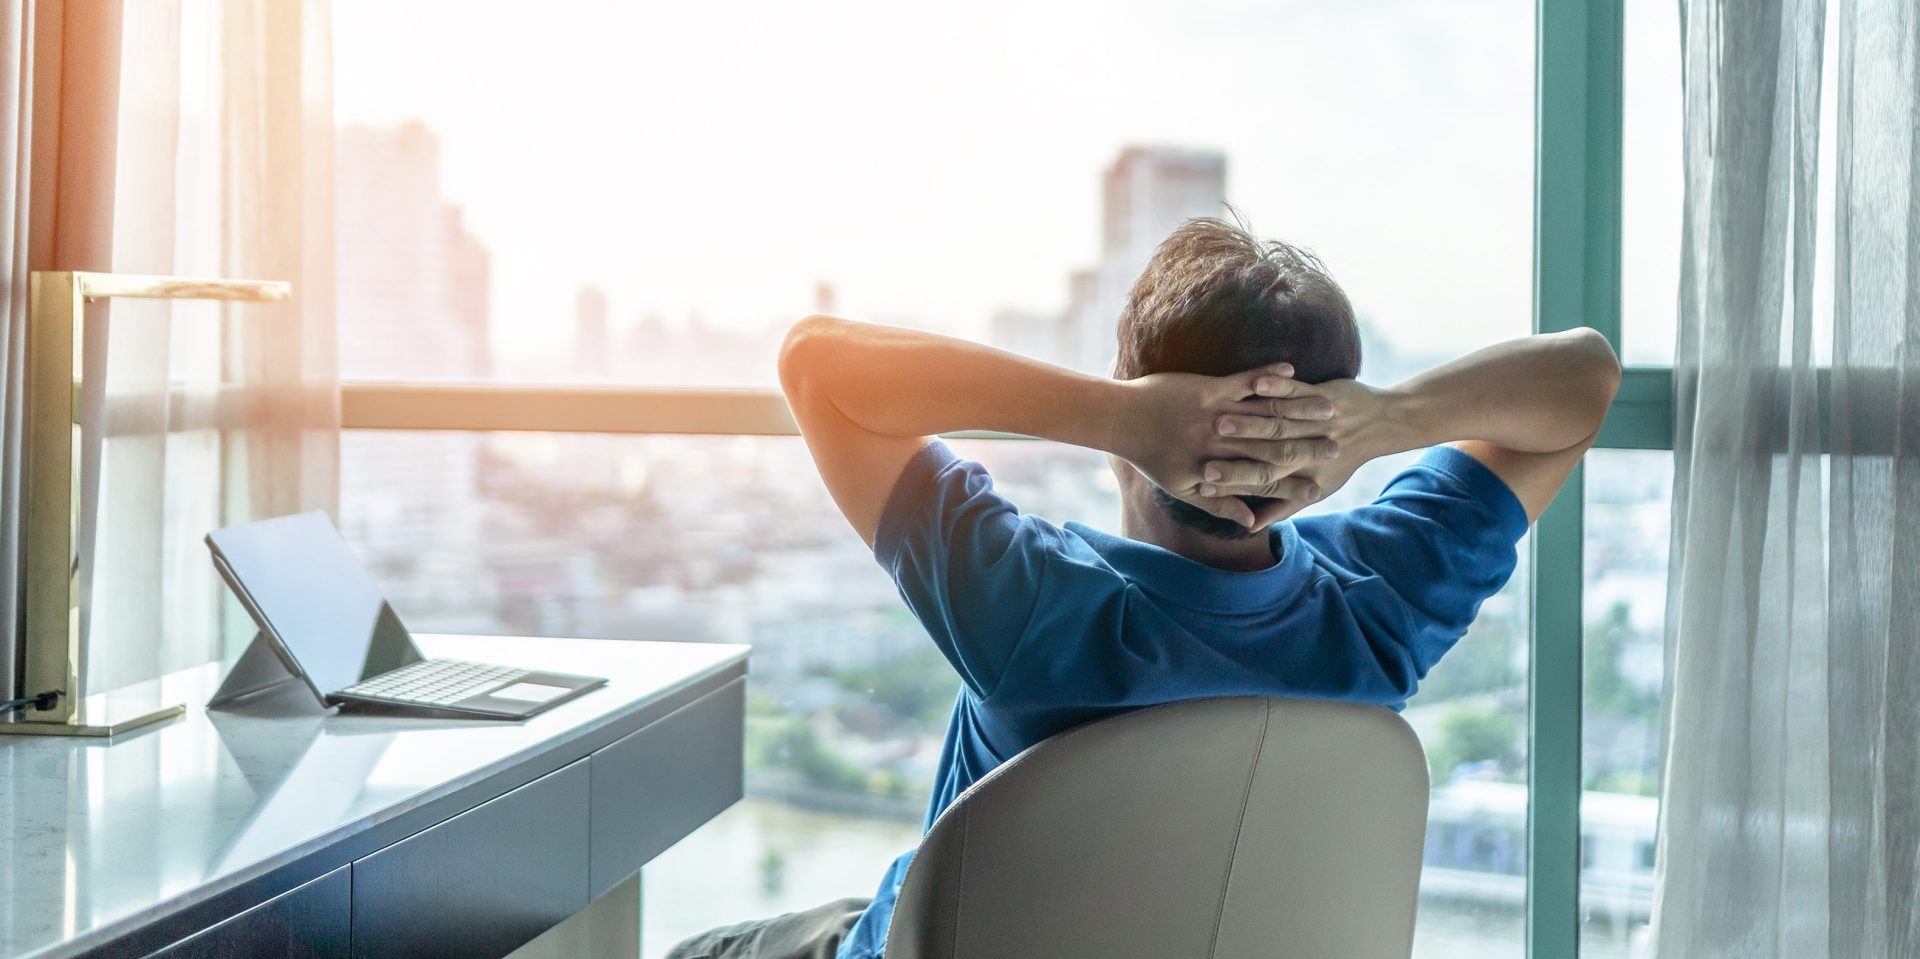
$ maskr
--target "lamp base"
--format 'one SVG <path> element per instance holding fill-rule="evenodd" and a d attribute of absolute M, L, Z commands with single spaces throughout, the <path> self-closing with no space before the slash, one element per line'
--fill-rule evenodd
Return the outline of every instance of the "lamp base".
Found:
<path fill-rule="evenodd" d="M 152 696 L 127 695 L 110 692 L 87 697 L 78 704 L 71 717 L 64 721 L 34 720 L 31 711 L 17 714 L 11 721 L 0 721 L 0 734 L 94 737 L 111 737 L 140 727 L 184 714 L 185 704 L 160 705 Z"/>

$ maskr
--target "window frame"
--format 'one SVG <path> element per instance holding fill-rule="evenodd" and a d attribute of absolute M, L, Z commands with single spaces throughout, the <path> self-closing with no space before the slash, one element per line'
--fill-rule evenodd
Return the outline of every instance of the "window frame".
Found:
<path fill-rule="evenodd" d="M 1545 333 L 1590 325 L 1622 350 L 1620 305 L 1624 0 L 1536 0 L 1533 330 Z M 1526 947 L 1530 959 L 1573 959 L 1579 952 L 1579 912 L 1583 610 L 1584 468 L 1578 468 L 1536 526 L 1532 539 L 1526 888 Z M 793 436 L 799 431 L 776 390 L 351 381 L 341 384 L 342 429 L 565 432 Z M 1674 374 L 1670 366 L 1629 367 L 1594 448 L 1672 451 L 1675 431 Z M 972 431 L 961 438 L 1019 438 Z"/>

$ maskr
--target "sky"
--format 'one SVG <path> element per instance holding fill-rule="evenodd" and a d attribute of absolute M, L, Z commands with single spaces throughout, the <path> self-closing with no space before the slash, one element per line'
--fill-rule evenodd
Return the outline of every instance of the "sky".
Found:
<path fill-rule="evenodd" d="M 1064 304 L 1067 273 L 1097 258 L 1100 174 L 1129 143 L 1215 148 L 1228 155 L 1228 196 L 1262 231 L 1317 250 L 1373 328 L 1413 354 L 1458 350 L 1527 332 L 1531 298 L 1533 3 L 1529 0 L 1461 2 L 1047 2 L 996 0 L 937 6 L 881 0 L 815 3 L 493 2 L 335 0 L 335 112 L 341 124 L 423 121 L 441 137 L 444 189 L 493 253 L 494 336 L 499 349 L 565 352 L 578 287 L 605 287 L 622 324 L 644 314 L 757 327 L 809 312 L 816 283 L 832 283 L 843 316 L 910 322 L 977 336 L 996 308 L 1055 309 Z M 1629 39 L 1628 229 L 1653 238 L 1627 248 L 1628 295 L 1671 313 L 1678 202 L 1677 54 L 1662 50 L 1642 56 Z M 1675 34 L 1671 3 L 1629 0 L 1642 32 Z M 1673 113 L 1670 144 L 1657 120 Z"/>

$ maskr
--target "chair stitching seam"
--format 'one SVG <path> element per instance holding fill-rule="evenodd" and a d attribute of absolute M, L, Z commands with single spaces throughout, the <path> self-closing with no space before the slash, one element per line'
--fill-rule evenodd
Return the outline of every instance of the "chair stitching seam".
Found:
<path fill-rule="evenodd" d="M 949 958 L 966 954 L 959 948 L 963 928 L 962 917 L 966 887 L 965 877 L 971 814 L 960 819 L 960 840 L 958 880 L 955 898 L 954 915 L 954 931 Z"/>
<path fill-rule="evenodd" d="M 1217 949 L 1220 931 L 1224 916 L 1226 898 L 1230 889 L 1231 879 L 1250 801 L 1251 791 L 1263 753 L 1265 740 L 1270 723 L 1272 707 L 1270 702 L 1263 702 L 1261 717 L 1262 721 L 1243 789 L 1242 803 L 1229 852 L 1228 860 L 1221 880 L 1216 906 L 1216 911 L 1207 956 L 1214 959 Z"/>

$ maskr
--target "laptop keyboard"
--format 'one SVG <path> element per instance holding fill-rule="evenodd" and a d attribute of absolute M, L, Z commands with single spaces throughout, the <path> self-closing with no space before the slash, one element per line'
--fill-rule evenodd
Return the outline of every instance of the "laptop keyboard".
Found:
<path fill-rule="evenodd" d="M 449 659 L 433 659 L 419 662 L 385 673 L 342 690 L 343 694 L 386 700 L 438 706 L 450 705 L 477 693 L 517 680 L 529 674 L 528 670 Z"/>

